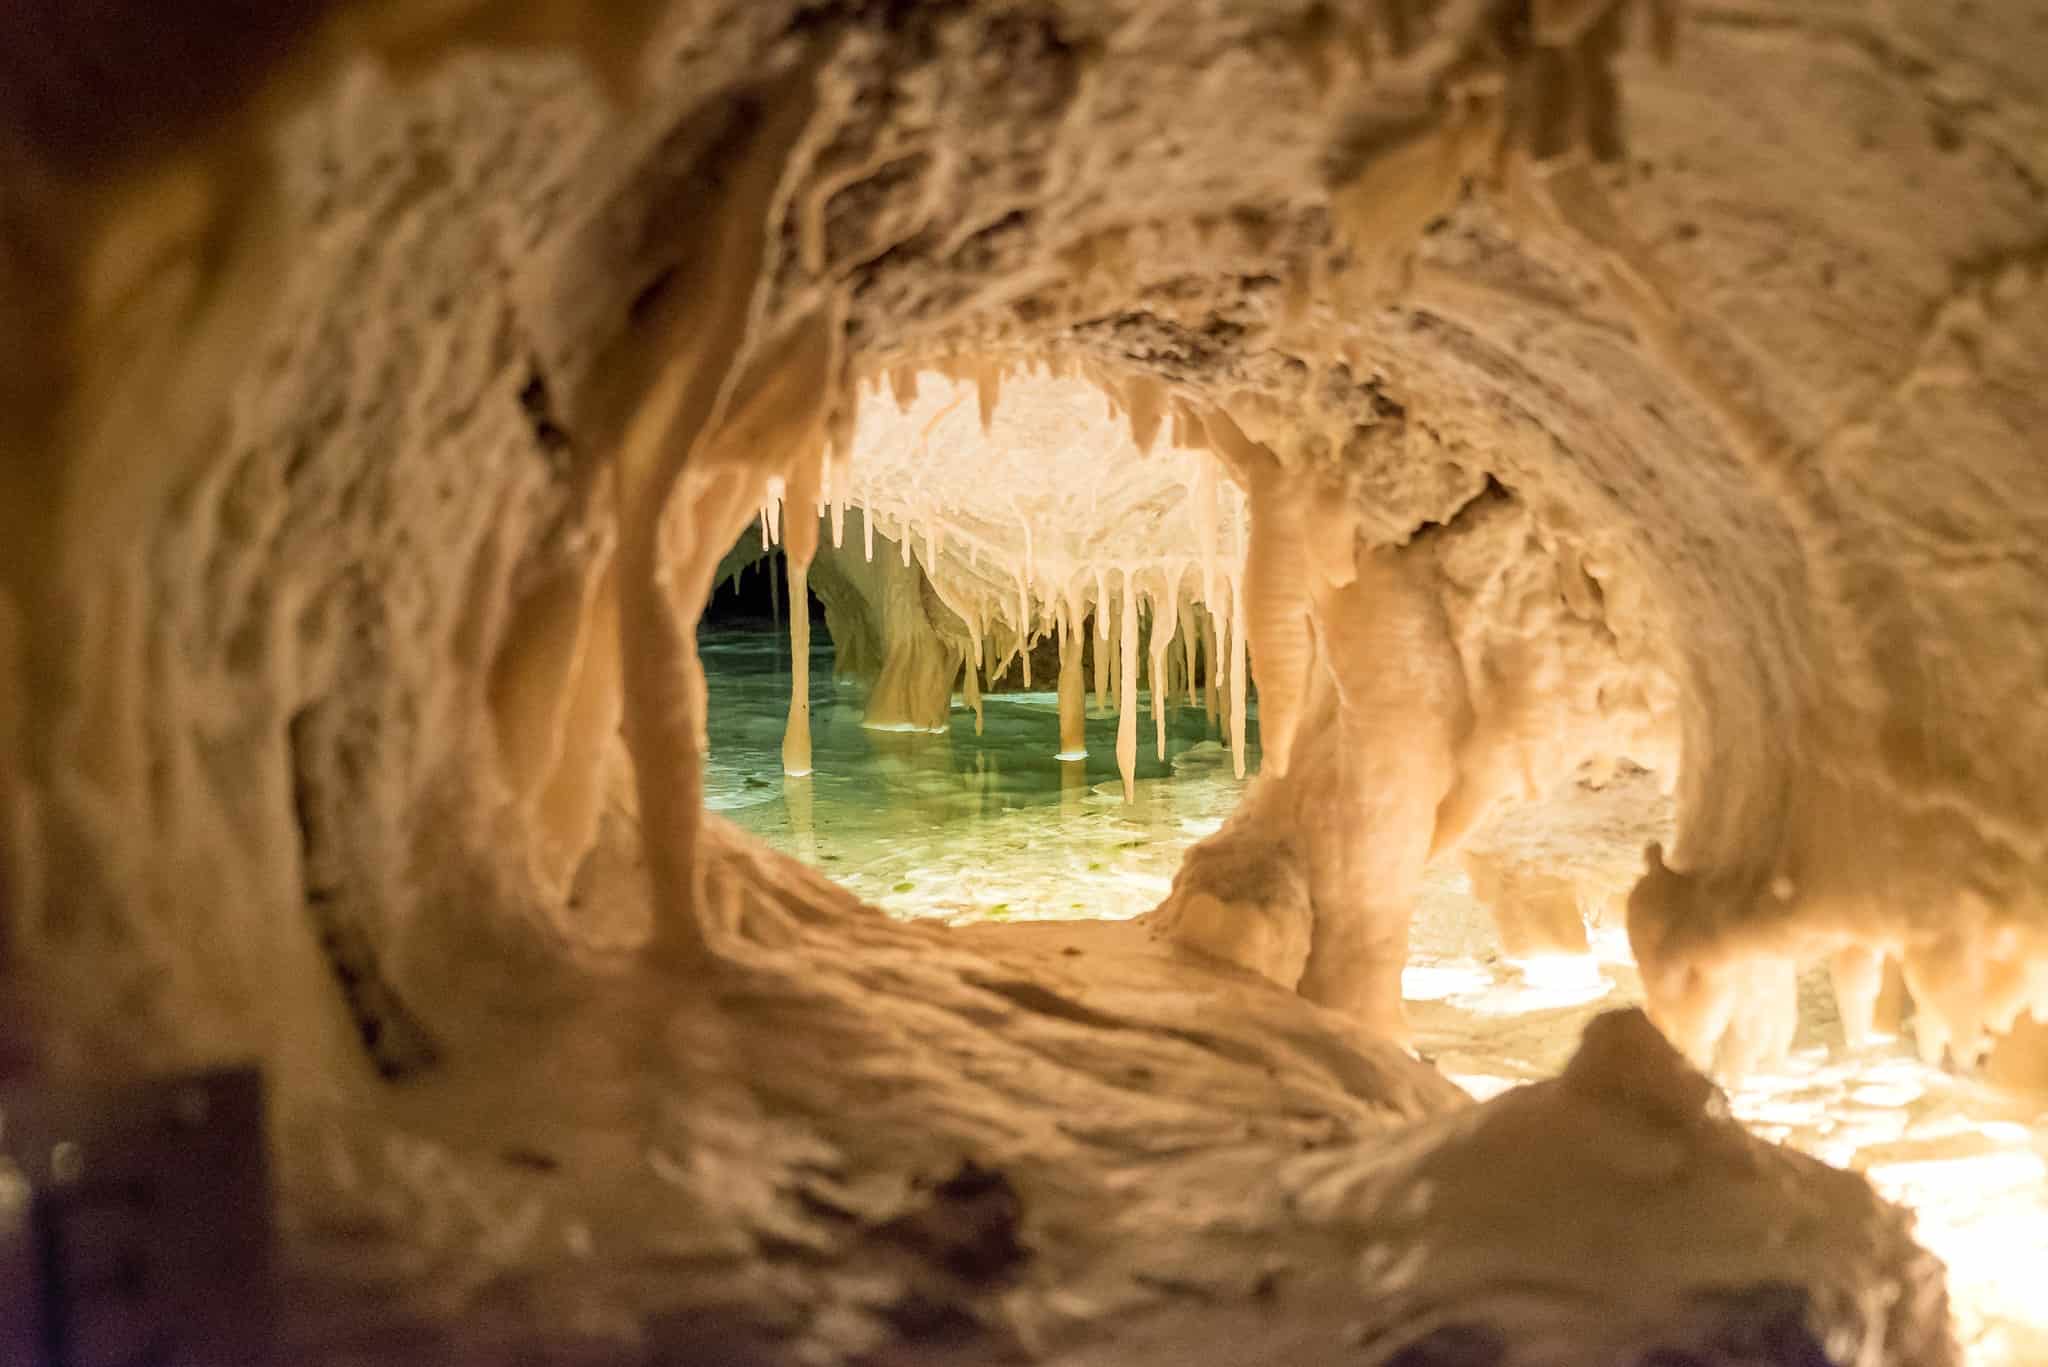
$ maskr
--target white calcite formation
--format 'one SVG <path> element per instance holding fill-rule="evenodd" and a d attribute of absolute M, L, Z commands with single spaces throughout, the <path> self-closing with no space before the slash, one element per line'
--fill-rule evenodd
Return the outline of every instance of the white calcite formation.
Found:
<path fill-rule="evenodd" d="M 1053 361 L 991 363 L 977 375 L 956 379 L 957 368 L 893 373 L 888 394 L 864 393 L 846 457 L 830 465 L 820 512 L 859 606 L 845 609 L 878 622 L 885 637 L 868 723 L 883 728 L 941 729 L 955 678 L 976 696 L 1014 668 L 1029 687 L 1032 646 L 1049 639 L 1076 691 L 1091 636 L 1097 661 L 1117 677 L 1127 783 L 1135 756 L 1135 702 L 1141 671 L 1160 698 L 1190 686 L 1185 647 L 1167 657 L 1183 622 L 1206 613 L 1224 643 L 1238 630 L 1232 588 L 1243 579 L 1248 523 L 1245 499 L 1213 456 L 1171 439 L 1185 424 L 1164 425 L 1159 407 L 1123 412 L 1114 393 Z M 761 511 L 768 542 L 796 514 L 777 491 Z M 930 663 L 936 633 L 948 638 L 954 673 Z M 1164 751 L 1163 711 L 1154 707 L 1154 745 Z M 928 612 L 919 584 L 927 584 L 941 611 Z M 1227 733 L 1240 737 L 1244 719 L 1234 712 Z"/>
<path fill-rule="evenodd" d="M 1939 1269 L 1865 1183 L 1749 1138 L 1685 1059 L 1740 1067 L 1783 1049 L 1798 965 L 1830 960 L 1851 1034 L 1870 1026 L 1896 962 L 1922 1049 L 1968 1067 L 1992 1036 L 2048 1015 L 2048 462 L 2048 34 L 2036 6 L 1486 0 L 872 4 L 306 0 L 252 19 L 142 3 L 0 13 L 0 1053 L 12 1075 L 72 1078 L 255 1057 L 271 1076 L 290 1359 L 833 1360 L 920 1352 L 1109 1362 L 1953 1362 Z M 871 628 L 878 726 L 938 727 L 949 699 L 1054 641 L 1060 693 L 1114 703 L 1128 784 L 1145 681 L 1215 712 L 1241 762 L 1255 692 L 1265 772 L 1136 927 L 903 927 L 705 814 L 699 613 L 746 529 Z M 1602 1019 L 1564 1077 L 1475 1106 L 1398 1044 L 1400 963 L 1419 874 L 1505 805 L 1599 778 L 1628 759 L 1672 786 L 1676 832 L 1626 898 L 1651 1015 Z M 1555 941 L 1559 892 L 1500 859 L 1474 867 L 1506 919 Z M 811 763 L 800 613 L 784 759 L 795 813 Z"/>

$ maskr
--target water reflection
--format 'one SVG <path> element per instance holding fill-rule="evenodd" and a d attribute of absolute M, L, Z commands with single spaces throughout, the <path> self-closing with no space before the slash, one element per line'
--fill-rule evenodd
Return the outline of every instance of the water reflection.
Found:
<path fill-rule="evenodd" d="M 707 631 L 701 639 L 710 696 L 707 804 L 776 848 L 818 865 L 865 899 L 895 914 L 955 921 L 1088 917 L 1123 919 L 1148 909 L 1164 897 L 1185 846 L 1222 823 L 1243 789 L 1213 727 L 1200 709 L 1179 706 L 1169 714 L 1167 759 L 1161 763 L 1149 736 L 1137 759 L 1137 800 L 1124 804 L 1115 762 L 1115 710 L 1088 708 L 1085 759 L 1059 759 L 1058 698 L 1053 691 L 988 696 L 983 734 L 975 736 L 968 709 L 956 706 L 950 734 L 878 731 L 861 726 L 863 691 L 832 680 L 829 644 L 815 648 L 810 673 L 814 774 L 784 783 L 778 759 L 789 677 L 783 640 L 766 632 Z M 1257 767 L 1255 736 L 1247 757 Z"/>

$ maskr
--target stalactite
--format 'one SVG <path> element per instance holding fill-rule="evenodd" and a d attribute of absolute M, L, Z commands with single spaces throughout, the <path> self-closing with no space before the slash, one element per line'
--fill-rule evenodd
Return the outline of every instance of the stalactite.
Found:
<path fill-rule="evenodd" d="M 1138 629 L 1137 593 L 1132 571 L 1126 566 L 1124 573 L 1120 647 L 1117 756 L 1126 803 L 1135 799 Z"/>
<path fill-rule="evenodd" d="M 1235 776 L 1244 778 L 1247 769 L 1246 742 L 1248 667 L 1247 633 L 1244 628 L 1245 614 L 1242 609 L 1243 580 L 1240 572 L 1230 578 L 1233 619 L 1231 634 L 1231 658 L 1229 688 L 1230 745 Z"/>
<path fill-rule="evenodd" d="M 1088 632 L 1088 614 L 1080 577 L 1076 574 L 1069 573 L 1063 577 L 1059 598 L 1064 607 L 1067 622 L 1072 632 L 1074 648 L 1078 654 L 1084 649 Z M 1083 690 L 1085 695 L 1086 684 L 1084 679 Z"/>
<path fill-rule="evenodd" d="M 1015 575 L 1018 612 L 1016 626 L 1018 649 L 1022 657 L 1023 684 L 1027 690 L 1030 686 L 1029 634 L 1030 622 L 1030 606 L 1028 586 L 1021 568 Z"/>
<path fill-rule="evenodd" d="M 908 412 L 916 400 L 919 386 L 916 368 L 905 365 L 891 367 L 887 375 L 887 381 L 895 401 L 902 411 Z"/>
<path fill-rule="evenodd" d="M 1236 605 L 1233 579 L 1226 577 L 1221 584 L 1222 590 L 1214 616 L 1216 647 L 1213 680 L 1220 731 L 1227 746 L 1232 745 L 1229 703 L 1233 656 L 1236 633 L 1234 616 Z"/>
<path fill-rule="evenodd" d="M 984 711 L 982 694 L 978 675 L 981 662 L 979 648 L 977 644 L 963 650 L 963 695 L 966 703 L 974 713 L 976 736 L 982 735 L 984 730 Z"/>
<path fill-rule="evenodd" d="M 1120 642 L 1115 636 L 1106 645 L 1104 652 L 1107 658 L 1108 678 L 1108 702 L 1113 708 L 1121 697 L 1122 662 Z M 1117 604 L 1121 601 L 1112 590 L 1112 602 Z M 1116 619 L 1120 625 L 1121 618 L 1119 612 Z M 1116 612 L 1116 608 L 1112 607 L 1109 611 Z"/>
<path fill-rule="evenodd" d="M 1187 704 L 1191 707 L 1198 704 L 1199 675 L 1198 644 L 1198 626 L 1194 617 L 1201 610 L 1190 602 L 1185 613 L 1191 618 L 1181 634 L 1184 650 L 1184 663 L 1183 674 L 1187 692 Z"/>
<path fill-rule="evenodd" d="M 1165 408 L 1166 397 L 1163 384 L 1154 377 L 1138 377 L 1125 385 L 1130 429 L 1133 443 L 1141 454 L 1149 453 L 1157 436 Z"/>
<path fill-rule="evenodd" d="M 820 518 L 816 511 L 823 470 L 823 446 L 799 458 L 790 472 L 788 494 L 791 514 L 787 529 L 787 542 L 791 660 L 791 696 L 782 750 L 784 773 L 795 778 L 812 771 L 809 689 L 810 614 L 808 604 L 808 572 L 818 546 Z"/>
<path fill-rule="evenodd" d="M 1167 757 L 1166 715 L 1173 693 L 1168 664 L 1170 646 L 1178 627 L 1178 591 L 1179 567 L 1176 563 L 1166 573 L 1165 592 L 1154 596 L 1151 644 L 1151 702 L 1155 725 L 1157 758 L 1163 763 Z"/>
<path fill-rule="evenodd" d="M 809 672 L 810 624 L 808 606 L 808 561 L 792 557 L 788 579 L 789 591 L 789 635 L 791 651 L 791 697 L 781 752 L 784 772 L 789 777 L 801 777 L 812 773 L 812 749 L 809 709 Z"/>
<path fill-rule="evenodd" d="M 1829 962 L 1831 981 L 1846 1041 L 1853 1048 L 1862 1048 L 1870 1042 L 1878 1028 L 1879 1005 L 1886 978 L 1886 955 L 1882 949 L 1856 945 L 1837 950 Z"/>
<path fill-rule="evenodd" d="M 1205 712 L 1205 727 L 1209 733 L 1215 733 L 1219 715 L 1219 686 L 1221 663 L 1215 614 L 1210 600 L 1206 600 L 1200 611 L 1201 658 L 1206 667 L 1201 674 L 1201 699 Z"/>
<path fill-rule="evenodd" d="M 1313 567 L 1307 553 L 1306 515 L 1296 482 L 1283 485 L 1278 470 L 1267 466 L 1252 482 L 1250 553 L 1240 579 L 1233 581 L 1233 594 L 1243 588 L 1243 608 L 1237 613 L 1240 641 L 1238 659 L 1248 656 L 1258 672 L 1264 766 L 1277 776 L 1285 775 L 1312 662 L 1313 638 L 1310 623 Z M 1233 679 L 1233 705 L 1242 685 Z"/>
<path fill-rule="evenodd" d="M 1087 754 L 1085 734 L 1086 704 L 1082 665 L 1083 638 L 1080 624 L 1069 616 L 1063 618 L 1058 636 L 1059 649 L 1058 704 L 1060 731 L 1060 745 L 1057 757 L 1062 760 L 1083 760 Z"/>
<path fill-rule="evenodd" d="M 986 362 L 975 369 L 974 380 L 978 406 L 978 414 L 982 430 L 986 434 L 991 426 L 997 406 L 1000 400 L 1001 378 L 1000 369 L 993 363 Z"/>
<path fill-rule="evenodd" d="M 1194 490 L 1192 496 L 1198 548 L 1201 560 L 1201 597 L 1205 604 L 1213 605 L 1217 600 L 1216 568 L 1219 513 L 1216 460 L 1205 454 L 1199 459 Z"/>
<path fill-rule="evenodd" d="M 1110 693 L 1110 653 L 1106 646 L 1107 637 L 1105 629 L 1109 610 L 1109 600 L 1098 577 L 1095 615 L 1096 629 L 1093 663 L 1093 679 L 1096 709 L 1100 711 L 1107 709 Z"/>

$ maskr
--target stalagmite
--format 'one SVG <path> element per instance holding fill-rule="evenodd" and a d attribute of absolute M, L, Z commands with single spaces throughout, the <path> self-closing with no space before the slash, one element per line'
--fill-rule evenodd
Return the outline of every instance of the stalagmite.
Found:
<path fill-rule="evenodd" d="M 1120 636 L 1117 759 L 1123 784 L 1124 800 L 1130 803 L 1135 797 L 1137 699 L 1137 667 L 1139 644 L 1138 597 L 1132 572 L 1127 567 L 1124 572 Z"/>

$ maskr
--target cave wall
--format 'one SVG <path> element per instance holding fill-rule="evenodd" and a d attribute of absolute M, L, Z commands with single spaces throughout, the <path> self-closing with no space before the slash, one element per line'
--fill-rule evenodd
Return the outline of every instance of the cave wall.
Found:
<path fill-rule="evenodd" d="M 1659 1017 L 1701 1055 L 1739 994 L 1777 981 L 1743 966 L 1858 940 L 1901 948 L 1916 995 L 1957 1042 L 2040 990 L 2046 730 L 2041 358 L 2048 299 L 2038 6 L 1931 12 L 1762 2 L 1693 7 L 1672 54 L 1655 40 L 1667 6 L 1215 6 L 1189 17 L 1148 5 L 459 7 L 426 21 L 378 4 L 280 13 L 275 30 L 195 37 L 177 79 L 150 39 L 208 25 L 117 6 L 120 41 L 26 8 L 0 28 L 9 417 L 0 450 L 0 733 L 6 735 L 7 1056 L 83 1073 L 255 1054 L 273 1065 L 287 1109 L 390 1102 L 382 1079 L 513 1077 L 514 1042 L 570 1019 L 611 1052 L 594 1076 L 720 1079 L 738 1131 L 781 1134 L 789 1172 L 809 1140 L 884 1162 L 845 1117 L 890 1113 L 905 1074 L 974 1101 L 878 1126 L 928 1160 L 979 1145 L 1017 1164 L 1032 1201 L 1074 1220 L 1181 1123 L 1202 1135 L 1190 1182 L 1259 1166 L 1315 1120 L 1249 1122 L 1274 1100 L 1253 1078 L 1269 1057 L 1350 1140 L 1455 1103 L 1419 1080 L 1368 1124 L 1349 1026 L 1219 970 L 1170 960 L 1239 1026 L 1203 1036 L 1187 998 L 1069 973 L 1050 1003 L 1028 984 L 1060 969 L 1026 954 L 994 973 L 962 950 L 870 924 L 839 895 L 730 842 L 692 806 L 687 625 L 769 473 L 792 478 L 850 423 L 856 382 L 900 363 L 1069 350 L 1115 390 L 1166 381 L 1192 424 L 1226 413 L 1285 479 L 1325 479 L 1364 547 L 1404 546 L 1495 477 L 1593 582 L 1616 650 L 1667 665 L 1680 686 L 1679 838 L 1634 893 L 1630 921 Z M 618 707 L 637 755 L 660 979 L 606 1000 L 574 972 L 626 972 L 575 937 L 566 857 L 539 842 L 590 840 Z M 1078 1186 L 1027 1150 L 1048 1123 L 974 1060 L 1046 1050 L 1109 1097 L 1123 1028 L 1170 1054 L 1170 1103 L 1081 1141 Z M 1289 1168 L 1188 1246 L 1248 1266 L 1231 1220 L 1328 1251 L 1392 1199 L 1382 1188 L 1302 1214 L 1315 1175 Z M 768 1009 L 887 1061 L 858 1087 L 796 1063 L 768 1102 L 729 1085 L 774 1055 L 750 1030 Z M 563 1096 L 561 1128 L 617 1138 L 662 1109 L 622 1083 Z M 1938 1361 L 1939 1313 L 1926 1295 L 1863 1322 L 1897 1361 Z M 1642 1109 L 1627 1067 L 1525 1104 L 1618 1122 Z M 1823 1276 L 1931 1279 L 1893 1225 L 1871 1225 L 1863 1260 Z M 852 1004 L 933 999 L 945 1050 Z M 772 1227 L 789 1196 L 738 1186 L 718 1208 L 734 1229 Z M 1671 1285 L 1706 1283 L 1755 1231 L 1736 1219 Z M 1734 1155 L 1745 1140 L 1688 1109 L 1683 1143 Z M 1825 1259 L 1820 1236 L 1773 1253 L 1798 1277 Z M 417 1109 L 409 1123 L 452 1152 L 476 1141 Z M 1499 1278 L 1531 1249 L 1500 1242 L 1481 1261 Z M 591 665 L 622 640 L 618 700 Z M 1782 1221 L 1761 1178 L 1740 1218 Z M 1072 1290 L 1093 1270 L 1077 1251 L 1048 1280 Z M 562 1076 L 579 1062 L 560 1041 L 532 1052 Z M 1047 1248 L 1103 1249 L 1054 1224 Z M 1115 1246 L 1119 1293 L 1145 1285 Z"/>

